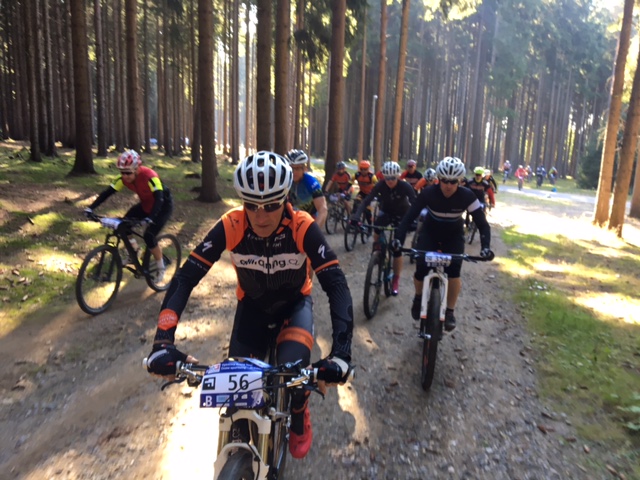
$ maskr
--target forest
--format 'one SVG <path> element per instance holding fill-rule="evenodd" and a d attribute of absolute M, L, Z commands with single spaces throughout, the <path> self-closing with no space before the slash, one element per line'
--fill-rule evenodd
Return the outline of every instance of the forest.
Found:
<path fill-rule="evenodd" d="M 298 0 L 37 0 L 0 0 L 0 138 L 30 141 L 32 161 L 55 155 L 57 146 L 78 149 L 73 173 L 91 173 L 93 156 L 129 148 L 147 152 L 156 147 L 169 157 L 188 153 L 194 162 L 203 162 L 203 201 L 215 201 L 216 151 L 234 161 L 255 150 L 268 149 L 281 153 L 297 147 L 325 160 L 328 175 L 338 161 L 368 158 L 379 168 L 382 161 L 415 159 L 423 168 L 450 154 L 459 157 L 469 166 L 483 165 L 498 171 L 507 158 L 514 164 L 556 166 L 561 176 L 582 177 L 593 189 L 598 183 L 598 170 L 609 112 L 614 66 L 625 18 L 631 26 L 633 0 L 611 10 L 592 0 L 413 0 Z M 630 102 L 627 85 L 616 135 L 620 136 Z M 612 172 L 603 178 L 613 186 Z M 632 171 L 625 180 L 628 193 Z"/>

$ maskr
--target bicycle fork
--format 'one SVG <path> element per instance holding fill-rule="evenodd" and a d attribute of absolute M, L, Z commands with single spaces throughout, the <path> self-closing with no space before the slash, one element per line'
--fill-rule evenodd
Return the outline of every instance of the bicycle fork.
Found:
<path fill-rule="evenodd" d="M 435 270 L 431 270 L 424 278 L 423 283 L 422 301 L 421 305 L 420 318 L 426 318 L 427 314 L 428 305 L 433 287 L 436 281 L 439 287 L 440 299 L 439 322 L 444 322 L 447 304 L 446 302 L 448 290 L 448 283 L 447 276 L 442 272 Z M 431 339 L 431 334 L 428 332 L 421 329 L 418 336 L 423 339 Z"/>

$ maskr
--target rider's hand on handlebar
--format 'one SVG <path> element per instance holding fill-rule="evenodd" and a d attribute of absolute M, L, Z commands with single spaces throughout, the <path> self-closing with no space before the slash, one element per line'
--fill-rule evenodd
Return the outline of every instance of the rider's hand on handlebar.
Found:
<path fill-rule="evenodd" d="M 350 225 L 357 227 L 361 226 L 361 223 L 359 219 L 354 217 L 350 218 Z"/>
<path fill-rule="evenodd" d="M 480 253 L 480 256 L 490 261 L 494 259 L 495 258 L 495 254 L 494 253 L 491 249 L 487 248 L 483 248 Z"/>
<path fill-rule="evenodd" d="M 401 250 L 403 245 L 403 243 L 400 239 L 396 238 L 392 241 L 391 247 L 394 252 L 397 252 Z"/>
<path fill-rule="evenodd" d="M 177 362 L 198 363 L 197 359 L 180 351 L 173 344 L 155 344 L 146 362 L 147 370 L 149 373 L 171 379 L 175 378 Z"/>
<path fill-rule="evenodd" d="M 94 214 L 94 213 L 92 209 L 87 207 L 87 208 L 84 209 L 83 212 L 86 218 L 92 218 Z"/>
<path fill-rule="evenodd" d="M 143 227 L 146 227 L 153 224 L 154 223 L 152 219 L 149 217 L 147 217 L 140 221 L 140 225 Z"/>
<path fill-rule="evenodd" d="M 318 382 L 318 389 L 324 394 L 326 391 L 326 385 L 332 386 L 338 384 L 343 385 L 352 377 L 353 367 L 345 360 L 336 356 L 334 357 L 328 357 L 313 364 L 312 366 L 316 371 L 316 378 Z"/>

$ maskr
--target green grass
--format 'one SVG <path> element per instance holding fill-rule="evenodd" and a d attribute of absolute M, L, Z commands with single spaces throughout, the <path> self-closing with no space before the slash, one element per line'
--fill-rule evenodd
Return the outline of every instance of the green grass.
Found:
<path fill-rule="evenodd" d="M 640 319 L 633 307 L 640 285 L 637 273 L 640 267 L 640 249 L 632 247 L 621 249 L 612 254 L 611 247 L 592 241 L 574 241 L 561 235 L 541 236 L 520 233 L 512 229 L 505 229 L 501 236 L 509 248 L 509 255 L 503 261 L 506 272 L 519 272 L 518 279 L 508 278 L 516 302 L 521 305 L 533 336 L 532 345 L 537 353 L 542 396 L 554 404 L 554 409 L 567 413 L 580 434 L 586 441 L 604 445 L 635 474 L 634 478 L 640 478 L 640 401 Z M 623 319 L 612 315 L 606 305 L 612 296 L 632 306 Z M 594 300 L 601 308 L 592 308 L 584 305 L 585 298 Z"/>
<path fill-rule="evenodd" d="M 556 181 L 556 185 L 551 185 L 547 179 L 539 189 L 536 185 L 535 178 L 530 182 L 524 182 L 524 190 L 536 190 L 546 192 L 552 192 L 553 188 L 556 188 L 557 192 L 564 193 L 578 194 L 595 197 L 597 191 L 593 190 L 579 188 L 575 179 L 569 178 L 564 179 L 560 178 Z M 517 188 L 517 180 L 512 177 L 505 184 Z M 500 175 L 495 177 L 498 184 L 498 190 L 502 184 L 502 176 Z"/>

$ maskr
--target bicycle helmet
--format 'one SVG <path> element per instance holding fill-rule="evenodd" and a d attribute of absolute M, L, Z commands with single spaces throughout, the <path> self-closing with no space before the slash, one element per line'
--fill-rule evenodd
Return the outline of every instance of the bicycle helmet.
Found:
<path fill-rule="evenodd" d="M 484 172 L 484 176 L 490 176 L 492 173 L 493 172 L 489 169 L 485 169 Z"/>
<path fill-rule="evenodd" d="M 482 167 L 475 167 L 474 170 L 474 174 L 477 175 L 484 175 L 484 168 Z"/>
<path fill-rule="evenodd" d="M 415 160 L 411 159 L 407 161 L 407 168 L 411 167 L 415 167 L 417 164 Z"/>
<path fill-rule="evenodd" d="M 425 171 L 424 176 L 425 180 L 428 182 L 433 182 L 436 178 L 436 172 L 433 168 L 429 168 Z"/>
<path fill-rule="evenodd" d="M 247 157 L 239 164 L 234 173 L 234 186 L 240 198 L 244 201 L 261 204 L 281 201 L 285 199 L 292 185 L 293 179 L 292 169 L 285 158 L 273 152 L 265 151 L 260 151 Z"/>
<path fill-rule="evenodd" d="M 439 179 L 452 180 L 458 180 L 464 178 L 466 171 L 465 167 L 463 163 L 459 158 L 453 157 L 446 157 L 440 161 L 436 168 L 436 172 Z"/>
<path fill-rule="evenodd" d="M 301 150 L 294 149 L 289 151 L 286 155 L 286 157 L 290 165 L 306 165 L 308 161 L 308 157 L 305 152 Z"/>
<path fill-rule="evenodd" d="M 383 164 L 382 169 L 382 173 L 385 177 L 388 176 L 399 176 L 401 173 L 401 169 L 398 163 L 392 161 L 388 161 Z"/>
<path fill-rule="evenodd" d="M 367 169 L 367 171 L 370 167 L 371 166 L 369 161 L 364 160 L 359 163 L 359 169 Z"/>
<path fill-rule="evenodd" d="M 117 168 L 120 170 L 133 170 L 137 169 L 142 162 L 139 154 L 134 150 L 126 150 L 121 154 L 120 154 L 117 160 Z"/>
<path fill-rule="evenodd" d="M 346 163 L 341 161 L 336 164 L 336 168 L 337 170 L 341 170 L 346 168 Z"/>

